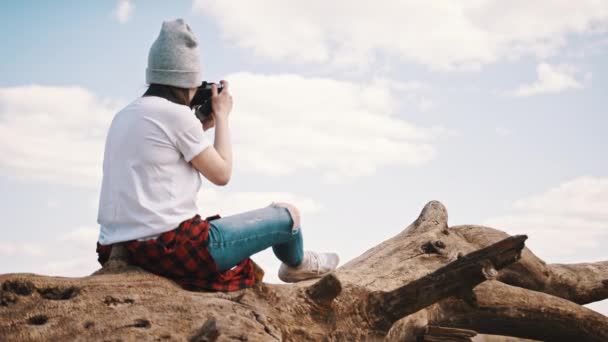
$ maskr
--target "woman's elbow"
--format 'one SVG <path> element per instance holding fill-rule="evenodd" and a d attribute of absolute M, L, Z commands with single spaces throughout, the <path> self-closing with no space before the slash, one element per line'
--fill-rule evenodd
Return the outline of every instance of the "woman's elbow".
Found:
<path fill-rule="evenodd" d="M 230 175 L 226 175 L 224 176 L 218 177 L 214 182 L 214 184 L 220 186 L 224 186 L 228 184 L 230 180 Z"/>

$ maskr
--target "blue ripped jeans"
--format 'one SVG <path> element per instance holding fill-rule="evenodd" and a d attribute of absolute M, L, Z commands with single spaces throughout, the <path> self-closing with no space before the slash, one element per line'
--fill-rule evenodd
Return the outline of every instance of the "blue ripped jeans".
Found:
<path fill-rule="evenodd" d="M 208 250 L 220 270 L 225 271 L 240 263 L 246 258 L 271 246 L 277 258 L 289 266 L 298 266 L 303 260 L 303 240 L 300 226 L 293 227 L 294 222 L 288 209 L 273 203 L 265 207 L 229 216 L 223 217 L 210 221 L 209 240 Z"/>

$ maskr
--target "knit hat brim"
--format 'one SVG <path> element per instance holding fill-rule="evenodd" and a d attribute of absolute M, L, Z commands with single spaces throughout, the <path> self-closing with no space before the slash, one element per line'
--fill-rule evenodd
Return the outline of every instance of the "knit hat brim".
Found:
<path fill-rule="evenodd" d="M 146 82 L 149 84 L 160 84 L 173 86 L 183 88 L 195 88 L 201 85 L 202 81 L 200 73 L 201 72 L 195 71 L 171 70 L 155 69 L 146 68 Z"/>

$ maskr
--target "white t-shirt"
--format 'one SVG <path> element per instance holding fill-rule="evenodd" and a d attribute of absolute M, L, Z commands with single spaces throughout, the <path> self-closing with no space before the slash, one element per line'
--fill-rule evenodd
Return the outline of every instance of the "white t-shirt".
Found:
<path fill-rule="evenodd" d="M 176 228 L 180 223 L 198 213 L 196 198 L 201 186 L 201 174 L 188 162 L 212 143 L 203 130 L 201 123 L 187 106 L 179 105 L 160 97 L 147 96 L 138 98 L 116 114 L 112 121 L 106 138 L 103 165 L 103 176 L 97 221 L 100 225 L 99 243 L 103 245 L 137 239 L 143 240 L 155 237 L 162 233 Z"/>

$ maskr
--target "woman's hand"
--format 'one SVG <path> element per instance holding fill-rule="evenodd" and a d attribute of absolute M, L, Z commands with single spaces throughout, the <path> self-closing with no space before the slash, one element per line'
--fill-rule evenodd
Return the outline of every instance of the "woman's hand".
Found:
<path fill-rule="evenodd" d="M 232 109 L 233 103 L 232 95 L 229 90 L 229 83 L 224 80 L 219 81 L 223 86 L 222 92 L 218 94 L 217 86 L 213 84 L 211 89 L 212 95 L 211 99 L 212 107 L 212 114 L 214 121 L 223 120 L 227 120 L 228 116 Z"/>

